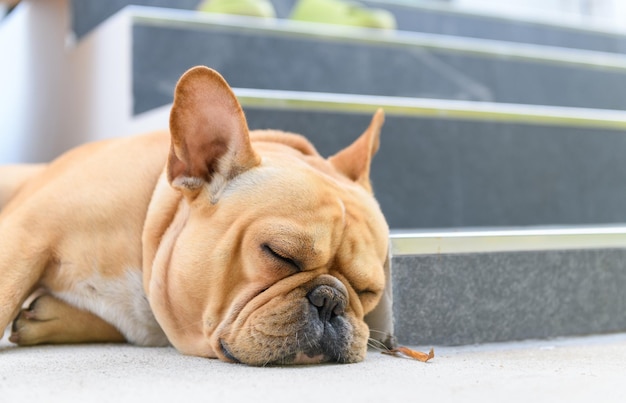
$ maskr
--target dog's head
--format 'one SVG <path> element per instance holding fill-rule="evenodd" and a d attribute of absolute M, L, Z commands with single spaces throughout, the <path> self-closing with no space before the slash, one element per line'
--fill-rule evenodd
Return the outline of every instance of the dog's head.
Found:
<path fill-rule="evenodd" d="M 228 85 L 218 73 L 205 67 L 197 67 L 184 74 L 177 86 L 170 121 L 172 141 L 170 154 L 164 176 L 157 186 L 148 214 L 144 236 L 144 266 L 146 291 L 156 317 L 174 346 L 184 353 L 256 365 L 296 363 L 339 362 L 358 362 L 364 358 L 369 332 L 363 317 L 377 305 L 385 285 L 384 267 L 388 251 L 388 226 L 372 194 L 369 179 L 370 160 L 378 148 L 380 128 L 384 119 L 381 111 L 376 113 L 370 126 L 356 142 L 328 159 L 322 158 L 302 136 L 275 131 L 249 132 L 241 107 Z"/>

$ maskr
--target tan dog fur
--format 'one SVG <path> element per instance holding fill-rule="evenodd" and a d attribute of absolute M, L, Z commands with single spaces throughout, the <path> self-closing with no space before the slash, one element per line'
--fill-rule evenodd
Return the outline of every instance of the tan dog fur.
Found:
<path fill-rule="evenodd" d="M 376 113 L 369 128 L 353 145 L 324 160 L 304 137 L 277 131 L 249 131 L 242 109 L 222 76 L 208 68 L 197 67 L 184 74 L 177 86 L 170 121 L 171 131 L 89 144 L 70 151 L 47 166 L 13 166 L 0 170 L 0 271 L 0 328 L 4 328 L 15 318 L 11 340 L 23 344 L 110 341 L 127 341 L 141 345 L 164 345 L 171 342 L 182 353 L 259 365 L 282 363 L 357 362 L 364 358 L 369 332 L 363 316 L 374 309 L 384 291 L 388 241 L 388 227 L 371 193 L 369 174 L 370 160 L 378 148 L 380 128 L 384 119 L 381 111 Z M 20 311 L 23 301 L 38 288 L 42 294 L 29 308 Z"/>

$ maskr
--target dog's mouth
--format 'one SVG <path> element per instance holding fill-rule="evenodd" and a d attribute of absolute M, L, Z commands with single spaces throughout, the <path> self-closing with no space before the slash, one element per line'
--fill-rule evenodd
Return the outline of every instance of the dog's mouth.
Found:
<path fill-rule="evenodd" d="M 222 355 L 229 361 L 235 363 L 241 363 L 241 361 L 237 359 L 234 355 L 230 350 L 226 342 L 222 339 L 220 339 L 219 342 L 220 347 Z"/>

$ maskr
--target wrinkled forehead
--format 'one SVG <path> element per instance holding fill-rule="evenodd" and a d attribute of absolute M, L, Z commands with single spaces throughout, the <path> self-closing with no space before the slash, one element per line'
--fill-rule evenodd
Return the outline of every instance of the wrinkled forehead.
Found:
<path fill-rule="evenodd" d="M 291 206 L 284 204 L 288 201 L 304 208 L 308 204 L 316 204 L 323 196 L 323 186 L 318 178 L 306 166 L 302 166 L 296 162 L 291 165 L 262 165 L 244 172 L 227 183 L 222 194 L 222 198 L 231 200 L 236 199 L 253 199 L 263 196 L 264 204 L 281 203 L 286 207 Z"/>
<path fill-rule="evenodd" d="M 316 203 L 319 199 L 324 198 L 327 191 L 338 187 L 337 178 L 333 178 L 332 172 L 323 172 L 304 159 L 297 156 L 281 153 L 270 154 L 262 156 L 260 165 L 241 174 L 228 183 L 223 193 L 223 197 L 236 196 L 248 192 L 254 195 L 261 191 L 269 198 L 292 198 L 306 200 Z"/>
<path fill-rule="evenodd" d="M 239 208 L 259 208 L 266 209 L 269 216 L 282 214 L 289 215 L 296 215 L 302 219 L 309 219 L 311 224 L 320 220 L 324 221 L 341 219 L 341 226 L 350 227 L 348 231 L 382 233 L 385 238 L 387 229 L 385 220 L 376 201 L 369 192 L 357 184 L 344 178 L 320 170 L 297 158 L 271 159 L 265 156 L 261 165 L 240 175 L 229 183 L 223 192 L 222 198 L 227 199 L 232 202 L 245 204 Z"/>

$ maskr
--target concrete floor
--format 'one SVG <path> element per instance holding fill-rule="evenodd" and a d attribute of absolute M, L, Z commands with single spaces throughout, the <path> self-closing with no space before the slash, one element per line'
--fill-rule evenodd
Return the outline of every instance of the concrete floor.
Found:
<path fill-rule="evenodd" d="M 626 334 L 580 338 L 496 344 L 479 346 L 435 348 L 436 357 L 428 363 L 392 357 L 371 351 L 365 362 L 360 364 L 256 368 L 181 355 L 171 348 L 141 348 L 128 345 L 91 345 L 18 348 L 10 346 L 6 340 L 0 342 L 0 401 L 7 402 L 177 402 L 209 401 L 248 402 L 317 402 L 323 401 L 368 402 L 407 401 L 458 402 L 626 402 Z"/>

